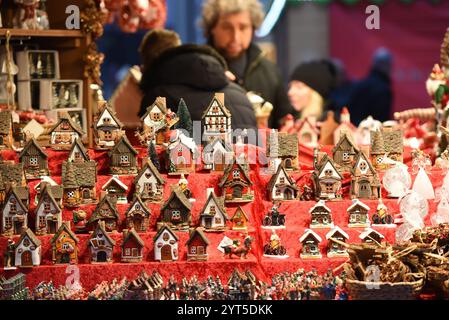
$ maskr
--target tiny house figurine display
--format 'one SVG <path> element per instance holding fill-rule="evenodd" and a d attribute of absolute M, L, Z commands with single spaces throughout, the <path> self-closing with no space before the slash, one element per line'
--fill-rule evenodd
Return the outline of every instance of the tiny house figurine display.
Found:
<path fill-rule="evenodd" d="M 232 224 L 232 230 L 241 230 L 245 231 L 247 230 L 247 226 L 249 219 L 247 215 L 243 209 L 239 206 L 234 213 L 230 220 Z"/>
<path fill-rule="evenodd" d="M 265 216 L 262 223 L 264 228 L 285 228 L 285 214 L 281 214 L 278 209 L 281 205 L 281 201 L 274 203 L 272 207 L 268 213 Z"/>
<path fill-rule="evenodd" d="M 311 219 L 310 228 L 331 228 L 334 226 L 332 220 L 331 209 L 327 207 L 324 200 L 320 200 L 308 211 L 311 215 Z"/>
<path fill-rule="evenodd" d="M 191 221 L 191 214 L 192 204 L 186 197 L 179 187 L 175 186 L 172 189 L 170 196 L 161 208 L 161 222 L 168 225 L 175 230 L 180 231 L 187 231 L 190 225 Z"/>
<path fill-rule="evenodd" d="M 13 137 L 13 129 L 12 131 L 13 126 L 12 115 L 11 111 L 7 110 L 3 111 L 0 111 L 0 150 L 7 149 L 12 149 L 14 140 Z"/>
<path fill-rule="evenodd" d="M 334 162 L 341 171 L 341 172 L 348 171 L 353 167 L 353 163 L 355 156 L 359 153 L 359 149 L 358 149 L 353 141 L 346 133 L 343 133 L 339 140 L 335 146 L 332 150 L 333 158 Z"/>
<path fill-rule="evenodd" d="M 67 161 L 70 162 L 88 162 L 90 159 L 88 153 L 80 139 L 77 138 L 71 145 L 69 155 Z"/>
<path fill-rule="evenodd" d="M 272 233 L 269 240 L 267 244 L 264 245 L 264 256 L 282 258 L 287 258 L 286 252 L 287 252 L 285 247 L 281 245 L 281 239 L 277 234 L 275 230 L 272 230 Z"/>
<path fill-rule="evenodd" d="M 327 257 L 344 257 L 348 256 L 347 250 L 346 249 L 344 245 L 332 240 L 334 239 L 339 240 L 337 241 L 345 243 L 349 238 L 348 234 L 341 229 L 340 227 L 336 226 L 326 234 L 326 238 L 328 241 Z"/>
<path fill-rule="evenodd" d="M 363 243 L 368 243 L 381 244 L 382 240 L 385 238 L 382 234 L 375 230 L 371 228 L 366 228 L 359 236 L 359 237 Z"/>
<path fill-rule="evenodd" d="M 42 192 L 40 197 L 35 211 L 36 227 L 36 234 L 38 235 L 55 234 L 60 227 L 62 223 L 62 211 L 58 203 L 55 199 L 48 185 Z"/>
<path fill-rule="evenodd" d="M 122 136 L 112 149 L 108 154 L 110 158 L 110 173 L 114 175 L 132 175 L 137 174 L 137 158 L 138 152 L 134 149 L 129 141 L 126 136 Z"/>
<path fill-rule="evenodd" d="M 30 268 L 34 266 L 39 266 L 41 262 L 41 242 L 28 227 L 23 230 L 20 238 L 15 245 L 15 257 L 14 262 L 16 267 L 25 268 Z"/>
<path fill-rule="evenodd" d="M 136 195 L 133 201 L 128 209 L 125 214 L 126 220 L 126 224 L 127 228 L 136 230 L 136 232 L 144 232 L 148 230 L 149 226 L 149 221 L 151 214 L 150 209 L 146 207 L 146 206 L 142 200 L 139 195 Z"/>
<path fill-rule="evenodd" d="M 31 138 L 24 147 L 22 151 L 19 155 L 19 159 L 23 166 L 24 171 L 27 180 L 39 179 L 39 177 L 44 176 L 49 176 L 48 161 L 47 162 L 48 156 L 43 149 L 42 149 L 34 138 Z"/>
<path fill-rule="evenodd" d="M 51 128 L 49 132 L 50 136 L 50 145 L 53 150 L 70 150 L 73 144 L 77 139 L 81 139 L 84 133 L 80 127 L 71 118 L 68 113 L 64 113 L 66 114 L 61 115 L 55 125 Z"/>
<path fill-rule="evenodd" d="M 143 258 L 143 250 L 145 245 L 143 241 L 138 234 L 133 228 L 129 230 L 123 230 L 123 239 L 121 251 L 121 262 L 141 262 Z"/>
<path fill-rule="evenodd" d="M 128 187 L 121 181 L 120 180 L 118 176 L 114 175 L 103 185 L 101 189 L 106 192 L 107 196 L 109 196 L 115 203 L 120 204 L 126 204 L 127 202 L 127 195 Z"/>
<path fill-rule="evenodd" d="M 251 187 L 253 184 L 249 177 L 248 166 L 247 164 L 238 162 L 235 158 L 229 165 L 227 165 L 222 177 L 218 185 L 221 189 L 222 188 L 225 199 L 225 203 L 235 203 L 252 202 L 254 198 L 254 195 Z"/>
<path fill-rule="evenodd" d="M 369 227 L 370 223 L 368 215 L 368 213 L 370 209 L 368 206 L 357 199 L 353 199 L 352 204 L 350 207 L 348 207 L 347 211 L 349 215 L 349 222 L 348 226 L 351 227 Z"/>
<path fill-rule="evenodd" d="M 303 235 L 299 240 L 302 245 L 301 254 L 300 252 L 300 257 L 305 259 L 312 258 L 321 258 L 322 256 L 320 252 L 319 245 L 320 244 L 322 240 L 320 236 L 313 231 L 309 229 L 306 229 L 304 234 Z"/>
<path fill-rule="evenodd" d="M 273 201 L 280 200 L 292 200 L 297 199 L 298 195 L 298 188 L 296 184 L 288 174 L 285 169 L 281 163 L 278 168 L 276 174 L 273 175 L 270 180 L 267 187 L 268 189 L 268 196 L 269 200 Z"/>
<path fill-rule="evenodd" d="M 206 145 L 203 150 L 203 170 L 209 170 L 213 172 L 222 172 L 227 164 L 231 163 L 234 156 L 234 152 L 232 146 L 220 138 L 216 138 Z"/>
<path fill-rule="evenodd" d="M 165 183 L 165 181 L 157 169 L 150 160 L 146 160 L 148 161 L 144 161 L 144 165 L 135 178 L 134 181 L 136 192 L 141 198 L 143 201 L 147 201 L 151 203 L 157 203 L 163 201 L 163 186 Z"/>
<path fill-rule="evenodd" d="M 92 226 L 93 229 L 95 229 L 97 224 L 101 221 L 105 222 L 105 231 L 111 232 L 117 229 L 118 222 L 120 217 L 115 203 L 108 195 L 105 195 L 100 201 L 97 205 L 90 218 L 88 222 L 88 225 Z"/>
<path fill-rule="evenodd" d="M 223 200 L 222 198 L 217 198 L 213 191 L 213 188 L 207 190 L 209 194 L 205 204 L 200 214 L 200 225 L 204 228 L 206 232 L 216 231 L 220 232 L 226 230 L 226 223 L 229 219 L 227 215 Z"/>
<path fill-rule="evenodd" d="M 57 232 L 51 240 L 52 250 L 52 259 L 53 263 L 60 264 L 76 264 L 78 260 L 78 247 L 77 247 L 79 240 L 71 230 L 70 226 L 70 222 L 63 222 L 61 226 Z"/>
<path fill-rule="evenodd" d="M 203 135 L 206 141 L 210 142 L 217 138 L 223 139 L 225 141 L 230 141 L 231 137 L 231 126 L 232 116 L 230 111 L 225 105 L 225 98 L 224 93 L 215 93 L 215 94 L 208 106 L 205 110 L 202 116 L 203 128 Z"/>
<path fill-rule="evenodd" d="M 108 262 L 108 263 L 113 261 L 113 249 L 115 245 L 115 241 L 108 235 L 105 229 L 105 225 L 103 221 L 99 221 L 94 231 L 91 235 L 89 239 L 89 243 L 91 258 L 91 263 L 103 263 Z"/>
<path fill-rule="evenodd" d="M 142 143 L 146 145 L 152 142 L 156 143 L 157 145 L 161 145 L 166 142 L 166 136 L 171 127 L 175 125 L 179 120 L 176 114 L 169 109 L 166 104 L 166 98 L 162 97 L 157 97 L 153 104 L 148 107 L 145 114 L 140 118 L 143 123 L 143 128 L 141 132 L 136 134 L 139 139 Z"/>
<path fill-rule="evenodd" d="M 387 207 L 382 201 L 382 199 L 379 199 L 379 201 L 378 205 L 376 209 L 376 213 L 374 213 L 372 217 L 372 221 L 373 225 L 393 225 L 394 220 L 392 215 L 391 214 L 390 215 Z"/>
<path fill-rule="evenodd" d="M 169 175 L 179 175 L 183 173 L 188 174 L 195 171 L 195 163 L 197 158 L 199 154 L 198 149 L 193 139 L 186 136 L 183 132 L 179 130 L 175 130 L 171 135 L 169 144 L 166 151 L 166 160 L 167 170 Z"/>
<path fill-rule="evenodd" d="M 88 204 L 95 203 L 97 200 L 96 192 L 97 172 L 97 163 L 92 160 L 85 162 L 72 162 L 66 161 L 62 163 L 62 182 L 64 190 L 63 200 L 64 206 L 75 207 L 81 204 Z"/>
<path fill-rule="evenodd" d="M 121 137 L 125 135 L 124 131 L 122 129 L 123 126 L 119 119 L 116 116 L 114 111 L 108 106 L 106 101 L 99 102 L 97 114 L 94 118 L 94 132 L 96 148 L 101 150 L 104 149 L 110 149 L 114 147 L 116 143 Z"/>
<path fill-rule="evenodd" d="M 370 161 L 364 152 L 359 152 L 355 159 L 355 163 L 351 171 L 352 176 L 350 193 L 352 198 L 365 199 L 378 199 L 380 196 L 381 186 L 379 177 L 376 170 L 375 170 Z"/>
<path fill-rule="evenodd" d="M 179 239 L 172 229 L 168 225 L 164 224 L 159 230 L 154 238 L 154 259 L 157 261 L 174 261 L 178 260 L 178 254 L 179 256 L 178 247 L 178 243 Z"/>
<path fill-rule="evenodd" d="M 1 210 L 2 223 L 1 224 L 2 228 L 1 233 L 4 236 L 9 236 L 21 234 L 22 228 L 27 226 L 28 222 L 28 208 L 24 205 L 17 192 L 16 188 L 10 188 L 7 194 Z"/>
<path fill-rule="evenodd" d="M 335 164 L 331 158 L 329 158 L 327 154 L 321 154 L 321 160 L 318 160 L 315 166 L 315 169 L 312 175 L 316 196 L 317 200 L 323 199 L 324 200 L 332 200 L 341 198 L 341 190 L 342 182 L 343 178 L 336 168 Z"/>
<path fill-rule="evenodd" d="M 207 248 L 210 243 L 209 241 L 200 228 L 191 229 L 189 238 L 186 243 L 187 247 L 187 261 L 207 261 L 208 257 Z"/>

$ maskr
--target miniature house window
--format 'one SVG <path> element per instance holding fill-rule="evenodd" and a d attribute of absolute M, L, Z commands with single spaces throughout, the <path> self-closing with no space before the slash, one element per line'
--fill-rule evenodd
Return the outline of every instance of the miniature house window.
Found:
<path fill-rule="evenodd" d="M 128 256 L 129 256 L 131 252 L 130 249 L 131 248 L 126 248 L 125 251 L 125 255 Z"/>
<path fill-rule="evenodd" d="M 377 164 L 381 164 L 383 159 L 383 157 L 382 156 L 378 156 L 376 159 Z"/>
<path fill-rule="evenodd" d="M 177 149 L 178 153 L 178 156 L 182 156 L 183 150 L 182 146 L 178 147 L 178 151 Z"/>
<path fill-rule="evenodd" d="M 15 203 L 11 203 L 10 206 L 10 213 L 16 213 L 17 209 L 16 203 L 14 202 Z"/>
<path fill-rule="evenodd" d="M 104 118 L 103 119 L 103 124 L 110 124 L 111 122 L 111 118 L 107 117 L 106 117 Z"/>
<path fill-rule="evenodd" d="M 275 195 L 278 196 L 282 195 L 281 194 L 281 190 L 277 188 L 275 191 Z"/>
<path fill-rule="evenodd" d="M 204 253 L 204 247 L 202 246 L 198 246 L 197 249 L 199 255 L 205 254 Z"/>
<path fill-rule="evenodd" d="M 135 210 L 140 210 L 141 209 L 139 204 L 136 204 L 135 206 Z"/>
<path fill-rule="evenodd" d="M 326 169 L 324 172 L 325 176 L 329 177 L 332 176 L 332 172 L 333 173 L 331 169 Z"/>
<path fill-rule="evenodd" d="M 326 192 L 333 192 L 333 184 L 331 183 L 327 183 L 325 184 L 326 190 Z"/>
<path fill-rule="evenodd" d="M 45 216 L 40 216 L 39 219 L 39 225 L 42 229 L 43 228 L 46 226 L 46 221 Z"/>
<path fill-rule="evenodd" d="M 5 217 L 5 228 L 8 229 L 12 227 L 12 218 L 10 217 Z"/>
<path fill-rule="evenodd" d="M 70 126 L 68 122 L 66 121 L 65 121 L 61 123 L 61 129 L 65 130 L 69 130 L 70 128 Z"/>
<path fill-rule="evenodd" d="M 180 220 L 181 217 L 180 212 L 179 210 L 175 210 L 173 211 L 172 212 L 172 220 Z"/>
<path fill-rule="evenodd" d="M 365 162 L 367 161 L 361 161 L 359 167 L 362 173 L 365 173 L 367 171 L 368 167 L 367 163 Z"/>
<path fill-rule="evenodd" d="M 219 110 L 218 106 L 214 106 L 212 109 L 213 114 L 214 113 L 218 113 L 219 111 Z"/>
<path fill-rule="evenodd" d="M 168 233 L 169 232 L 165 232 L 163 235 L 163 239 L 164 241 L 168 241 L 170 237 Z"/>
<path fill-rule="evenodd" d="M 81 157 L 81 153 L 77 151 L 75 151 L 74 154 L 74 158 L 76 159 L 80 159 Z"/>
<path fill-rule="evenodd" d="M 50 203 L 44 203 L 44 210 L 45 212 L 49 212 L 51 209 Z"/>
<path fill-rule="evenodd" d="M 28 247 L 29 247 L 30 243 L 30 240 L 27 238 L 25 238 L 23 242 L 23 246 Z"/>
<path fill-rule="evenodd" d="M 120 164 L 123 165 L 129 165 L 129 155 L 121 155 L 120 158 Z"/>
<path fill-rule="evenodd" d="M 33 167 L 39 166 L 38 165 L 38 158 L 36 157 L 30 157 L 29 161 L 29 165 Z"/>
<path fill-rule="evenodd" d="M 240 171 L 237 169 L 236 168 L 233 172 L 233 178 L 235 179 L 240 178 Z"/>
<path fill-rule="evenodd" d="M 67 192 L 67 197 L 69 198 L 73 198 L 75 196 L 75 192 L 74 191 L 71 191 Z"/>
<path fill-rule="evenodd" d="M 211 205 L 210 208 L 210 213 L 215 213 L 216 211 L 216 207 L 213 205 Z"/>
<path fill-rule="evenodd" d="M 107 141 L 108 140 L 112 139 L 112 135 L 111 131 L 107 130 L 108 131 L 104 131 L 104 137 Z"/>
<path fill-rule="evenodd" d="M 285 184 L 285 177 L 281 177 L 279 181 L 280 184 Z"/>
<path fill-rule="evenodd" d="M 192 254 L 196 254 L 196 246 L 193 246 L 189 249 L 191 249 L 190 252 Z"/>
<path fill-rule="evenodd" d="M 350 159 L 349 153 L 348 152 L 344 152 L 342 156 L 342 160 L 345 161 L 349 161 Z"/>
<path fill-rule="evenodd" d="M 221 224 L 222 222 L 220 217 L 215 217 L 215 224 Z"/>
<path fill-rule="evenodd" d="M 64 244 L 63 242 L 62 248 L 63 250 L 67 250 L 70 249 L 70 244 L 66 242 Z"/>

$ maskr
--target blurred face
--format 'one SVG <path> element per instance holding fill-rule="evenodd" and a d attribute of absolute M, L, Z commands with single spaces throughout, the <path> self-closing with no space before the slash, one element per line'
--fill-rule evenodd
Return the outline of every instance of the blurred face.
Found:
<path fill-rule="evenodd" d="M 302 82 L 300 81 L 294 80 L 289 83 L 289 85 L 288 96 L 291 104 L 294 108 L 296 111 L 300 111 L 304 109 L 305 107 L 309 105 L 310 102 L 312 89 Z"/>
<path fill-rule="evenodd" d="M 214 47 L 228 60 L 239 58 L 248 48 L 251 42 L 253 34 L 253 29 L 250 15 L 248 11 L 242 11 L 242 12 L 224 15 L 220 15 L 217 23 L 211 32 Z"/>

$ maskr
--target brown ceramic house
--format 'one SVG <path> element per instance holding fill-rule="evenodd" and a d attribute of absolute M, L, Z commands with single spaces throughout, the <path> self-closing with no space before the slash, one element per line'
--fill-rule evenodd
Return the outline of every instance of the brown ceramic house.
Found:
<path fill-rule="evenodd" d="M 115 113 L 105 101 L 99 103 L 98 112 L 94 119 L 94 131 L 96 147 L 99 149 L 110 149 L 114 147 L 116 143 L 124 134 L 123 129 L 122 131 L 123 126 L 119 119 L 116 117 Z"/>
<path fill-rule="evenodd" d="M 351 170 L 351 186 L 350 193 L 352 198 L 367 199 L 378 199 L 380 195 L 381 187 L 380 180 L 377 172 L 372 165 L 368 157 L 363 152 L 359 152 L 356 157 L 353 168 Z"/>
<path fill-rule="evenodd" d="M 65 161 L 62 165 L 62 182 L 64 190 L 63 202 L 65 206 L 70 201 L 64 201 L 65 200 L 69 199 L 67 192 L 71 192 L 72 196 L 76 198 L 80 204 L 86 204 L 95 203 L 97 199 L 96 194 L 97 169 L 95 161 L 79 162 L 69 162 Z"/>
<path fill-rule="evenodd" d="M 322 154 L 321 160 L 317 163 L 314 171 L 312 175 L 317 200 L 323 199 L 324 200 L 331 200 L 341 198 L 341 187 L 343 178 L 336 168 L 336 167 L 332 159 L 326 154 Z"/>
<path fill-rule="evenodd" d="M 13 135 L 12 126 L 13 124 L 11 111 L 7 110 L 9 111 L 0 111 L 0 150 L 3 149 L 11 149 L 13 144 Z"/>
<path fill-rule="evenodd" d="M 161 208 L 161 222 L 165 223 L 175 230 L 182 231 L 187 231 L 191 222 L 191 211 L 192 205 L 188 198 L 184 194 L 179 187 L 175 186 L 172 190 L 170 196 L 165 203 Z"/>
<path fill-rule="evenodd" d="M 1 209 L 1 234 L 5 236 L 9 236 L 21 234 L 23 227 L 27 227 L 28 221 L 28 208 L 24 205 L 19 196 L 17 192 L 16 188 L 10 188 L 6 196 L 5 200 Z"/>
<path fill-rule="evenodd" d="M 163 188 L 165 181 L 157 169 L 149 159 L 144 164 L 142 168 L 137 175 L 134 180 L 135 189 L 137 194 L 139 194 L 142 200 L 151 202 L 152 203 L 157 203 L 163 201 Z"/>
<path fill-rule="evenodd" d="M 298 195 L 298 188 L 281 163 L 278 168 L 277 172 L 272 176 L 269 182 L 267 187 L 268 197 L 270 201 L 281 200 L 292 200 L 297 199 Z"/>
<path fill-rule="evenodd" d="M 66 113 L 60 116 L 56 124 L 51 128 L 49 132 L 50 136 L 50 145 L 53 150 L 70 150 L 73 142 L 74 143 L 76 139 L 81 139 L 84 133 L 82 130 L 77 124 L 73 122 L 72 118 Z"/>
<path fill-rule="evenodd" d="M 207 248 L 210 243 L 205 235 L 199 227 L 190 231 L 190 237 L 186 243 L 187 247 L 187 261 L 206 261 L 208 258 Z"/>
<path fill-rule="evenodd" d="M 133 201 L 128 209 L 125 214 L 126 218 L 126 224 L 128 229 L 134 228 L 138 232 L 144 232 L 148 230 L 149 226 L 149 220 L 151 215 L 151 211 L 146 206 L 142 200 L 139 195 L 136 195 Z"/>
<path fill-rule="evenodd" d="M 110 158 L 110 173 L 116 175 L 130 175 L 137 174 L 137 156 L 138 152 L 132 146 L 128 139 L 123 135 L 118 142 L 108 154 Z"/>
<path fill-rule="evenodd" d="M 113 250 L 115 245 L 115 241 L 108 235 L 105 229 L 105 225 L 103 221 L 99 221 L 94 231 L 90 236 L 88 245 L 89 245 L 91 257 L 91 263 L 109 263 L 113 261 Z"/>
<path fill-rule="evenodd" d="M 343 133 L 340 138 L 338 142 L 332 150 L 333 155 L 333 159 L 338 168 L 341 172 L 348 171 L 353 167 L 354 158 L 358 154 L 359 150 L 348 135 L 345 133 Z"/>
<path fill-rule="evenodd" d="M 31 138 L 24 147 L 22 151 L 19 155 L 19 159 L 23 166 L 24 171 L 26 179 L 29 180 L 38 179 L 42 176 L 49 176 L 48 161 L 48 156 L 43 149 L 42 149 L 34 138 Z"/>
<path fill-rule="evenodd" d="M 68 158 L 69 163 L 70 162 L 86 162 L 90 160 L 89 157 L 88 152 L 85 148 L 80 139 L 75 139 L 75 140 L 71 146 Z"/>
<path fill-rule="evenodd" d="M 105 195 L 100 201 L 97 205 L 90 218 L 88 221 L 88 225 L 91 225 L 94 230 L 97 224 L 101 221 L 105 222 L 105 231 L 111 232 L 118 229 L 117 228 L 120 217 L 115 203 L 109 196 Z"/>
<path fill-rule="evenodd" d="M 272 130 L 269 135 L 268 139 L 267 150 L 267 158 L 276 158 L 281 160 L 283 165 L 286 170 L 299 170 L 298 149 L 298 136 L 296 133 L 290 134 L 283 132 L 279 132 L 275 130 Z"/>

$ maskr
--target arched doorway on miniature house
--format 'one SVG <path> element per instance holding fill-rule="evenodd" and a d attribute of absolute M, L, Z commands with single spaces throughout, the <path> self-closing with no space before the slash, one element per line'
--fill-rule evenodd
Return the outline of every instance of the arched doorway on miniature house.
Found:
<path fill-rule="evenodd" d="M 168 245 L 164 245 L 161 249 L 161 260 L 164 261 L 171 261 L 172 259 L 172 250 L 171 246 L 167 244 Z"/>
<path fill-rule="evenodd" d="M 143 231 L 144 222 L 142 221 L 144 220 L 143 216 L 139 215 L 134 215 L 133 219 L 132 220 L 133 225 L 134 229 L 138 232 L 141 231 Z"/>
<path fill-rule="evenodd" d="M 360 198 L 367 199 L 371 198 L 371 186 L 369 180 L 365 179 L 363 179 L 359 181 L 358 190 L 358 197 Z"/>
<path fill-rule="evenodd" d="M 233 193 L 232 194 L 233 198 L 241 198 L 243 193 L 243 187 L 240 185 L 235 185 L 233 189 Z"/>
<path fill-rule="evenodd" d="M 95 261 L 100 262 L 106 262 L 107 260 L 107 255 L 106 251 L 105 251 L 102 250 L 97 252 L 97 260 Z"/>
<path fill-rule="evenodd" d="M 83 198 L 84 199 L 90 199 L 90 190 L 86 188 L 85 190 L 84 188 L 82 194 Z"/>
<path fill-rule="evenodd" d="M 286 188 L 284 192 L 284 200 L 292 200 L 293 198 L 293 192 L 290 188 Z"/>
<path fill-rule="evenodd" d="M 304 132 L 301 136 L 300 142 L 301 141 L 303 143 L 311 143 L 312 141 L 312 136 L 310 132 Z"/>
<path fill-rule="evenodd" d="M 32 255 L 30 251 L 26 250 L 28 251 L 24 251 L 21 255 L 21 266 L 24 267 L 29 267 L 33 265 L 32 259 Z"/>
<path fill-rule="evenodd" d="M 176 166 L 179 168 L 184 168 L 188 165 L 186 165 L 186 160 L 184 156 L 178 156 Z"/>
<path fill-rule="evenodd" d="M 53 219 L 48 219 L 47 222 L 48 229 L 48 233 L 53 234 L 55 234 L 57 232 L 58 228 L 57 224 L 57 220 Z"/>
<path fill-rule="evenodd" d="M 60 263 L 70 263 L 70 253 L 66 253 L 68 252 L 64 253 L 61 254 Z"/>

